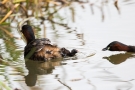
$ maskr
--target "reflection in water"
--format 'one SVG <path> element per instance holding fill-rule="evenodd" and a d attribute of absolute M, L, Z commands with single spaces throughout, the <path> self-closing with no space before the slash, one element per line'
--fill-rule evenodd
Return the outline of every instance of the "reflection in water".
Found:
<path fill-rule="evenodd" d="M 112 55 L 108 57 L 103 57 L 103 59 L 106 59 L 110 61 L 111 63 L 115 64 L 119 64 L 123 62 L 129 58 L 134 57 L 135 55 L 134 55 L 131 53 L 122 53 L 118 54 Z"/>
<path fill-rule="evenodd" d="M 27 68 L 29 72 L 27 76 L 25 76 L 25 82 L 27 85 L 28 86 L 35 86 L 37 80 L 37 76 L 39 75 L 43 75 L 52 73 L 52 69 L 53 70 L 55 66 L 57 66 L 61 65 L 61 60 L 60 59 L 56 59 L 58 60 L 44 62 L 38 61 L 26 60 L 25 62 L 26 68 Z"/>

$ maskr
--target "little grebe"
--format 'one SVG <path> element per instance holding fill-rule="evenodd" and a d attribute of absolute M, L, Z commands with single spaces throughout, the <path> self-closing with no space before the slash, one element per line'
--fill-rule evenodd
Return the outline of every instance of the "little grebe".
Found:
<path fill-rule="evenodd" d="M 35 60 L 41 60 L 45 61 L 51 59 L 57 58 L 61 58 L 67 56 L 74 56 L 78 51 L 75 49 L 73 49 L 70 53 L 70 51 L 64 48 L 60 48 L 55 45 L 52 45 L 50 40 L 46 38 L 39 39 L 35 39 L 34 31 L 33 30 L 31 26 L 29 25 L 24 25 L 23 27 L 22 25 L 22 29 L 21 31 L 25 37 L 27 42 L 27 44 L 24 49 L 24 57 L 28 59 Z"/>
<path fill-rule="evenodd" d="M 108 50 L 113 51 L 124 51 L 131 52 L 135 52 L 135 46 L 126 45 L 122 43 L 117 41 L 114 41 L 112 42 L 106 47 L 102 49 L 104 51 Z"/>

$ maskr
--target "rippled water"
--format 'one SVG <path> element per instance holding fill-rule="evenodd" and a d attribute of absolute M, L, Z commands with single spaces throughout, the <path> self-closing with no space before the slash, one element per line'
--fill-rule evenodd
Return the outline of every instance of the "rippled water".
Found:
<path fill-rule="evenodd" d="M 135 37 L 134 32 L 135 34 L 135 17 L 134 19 L 135 13 L 135 4 L 131 5 L 121 5 L 120 9 L 122 10 L 120 16 L 116 10 L 115 12 L 115 7 L 110 6 L 112 11 L 108 11 L 111 13 L 106 13 L 106 18 L 104 22 L 101 22 L 101 18 L 99 18 L 99 12 L 97 12 L 92 16 L 86 4 L 86 10 L 78 9 L 78 16 L 76 21 L 77 23 L 72 25 L 77 26 L 77 28 L 75 31 L 69 30 L 64 30 L 60 28 L 56 30 L 47 29 L 47 36 L 51 41 L 55 43 L 60 47 L 65 47 L 69 49 L 75 48 L 79 50 L 79 53 L 75 57 L 69 58 L 65 58 L 61 60 L 58 60 L 46 62 L 41 62 L 27 61 L 23 60 L 23 50 L 25 43 L 21 40 L 16 40 L 18 48 L 16 51 L 20 51 L 21 55 L 15 61 L 11 59 L 5 59 L 4 63 L 0 64 L 0 80 L 5 84 L 9 86 L 13 89 L 26 90 L 135 90 L 135 69 L 134 71 L 135 65 L 135 54 L 133 53 L 120 52 L 100 51 L 112 41 L 119 41 L 129 45 L 135 45 L 134 39 Z M 5 54 L 2 54 L 4 57 L 9 58 L 7 53 L 2 52 Z M 79 11 L 79 10 L 84 12 L 83 15 Z"/>

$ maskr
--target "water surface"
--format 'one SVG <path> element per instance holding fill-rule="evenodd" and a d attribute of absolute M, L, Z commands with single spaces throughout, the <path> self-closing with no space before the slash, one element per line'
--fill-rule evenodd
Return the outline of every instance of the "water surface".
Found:
<path fill-rule="evenodd" d="M 21 55 L 15 61 L 9 58 L 7 53 L 1 52 L 4 57 L 9 59 L 4 61 L 4 64 L 0 64 L 0 79 L 7 85 L 14 89 L 16 88 L 20 90 L 78 90 L 135 90 L 135 69 L 134 71 L 135 65 L 135 53 L 119 52 L 102 51 L 102 48 L 106 47 L 110 42 L 115 41 L 119 41 L 126 44 L 131 45 L 135 45 L 134 39 L 135 37 L 134 32 L 135 34 L 135 17 L 134 19 L 135 13 L 135 5 L 125 5 L 122 4 L 120 8 L 122 13 L 119 15 L 115 7 L 110 6 L 110 13 L 106 12 L 106 17 L 104 22 L 101 21 L 100 12 L 96 11 L 94 15 L 91 14 L 90 9 L 86 4 L 86 8 L 82 10 L 82 9 L 78 8 L 78 13 L 77 11 L 78 16 L 76 16 L 76 23 L 68 23 L 74 26 L 73 28 L 77 27 L 77 29 L 73 31 L 74 30 L 65 30 L 59 26 L 57 30 L 52 30 L 49 26 L 46 32 L 47 34 L 47 38 L 51 39 L 52 42 L 57 44 L 60 47 L 65 47 L 71 50 L 71 49 L 75 48 L 79 50 L 79 53 L 75 57 L 69 58 L 65 58 L 60 60 L 56 60 L 47 62 L 43 62 L 25 61 L 23 58 L 23 50 L 25 43 L 21 40 L 16 40 L 18 47 L 16 51 L 20 50 Z M 4 45 L 2 49 L 4 51 Z M 83 10 L 83 15 L 81 14 Z M 13 30 L 15 31 L 15 27 Z"/>

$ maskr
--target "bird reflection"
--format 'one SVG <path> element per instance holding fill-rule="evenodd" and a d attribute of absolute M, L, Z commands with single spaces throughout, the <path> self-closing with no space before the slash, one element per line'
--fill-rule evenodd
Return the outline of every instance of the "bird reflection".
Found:
<path fill-rule="evenodd" d="M 56 66 L 62 65 L 61 64 L 61 59 L 57 59 L 57 61 L 55 58 L 55 60 L 44 62 L 39 61 L 27 60 L 25 62 L 26 67 L 28 70 L 29 71 L 27 76 L 25 76 L 25 82 L 27 85 L 28 86 L 35 86 L 37 80 L 37 76 L 39 75 L 43 75 L 52 73 L 52 71 L 55 67 Z"/>
<path fill-rule="evenodd" d="M 118 54 L 112 55 L 108 57 L 103 57 L 103 59 L 107 59 L 109 61 L 113 64 L 119 64 L 125 61 L 129 58 L 135 57 L 135 55 L 134 55 L 131 53 L 122 53 Z"/>

